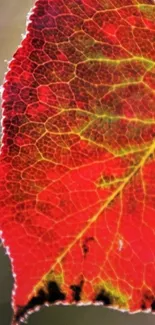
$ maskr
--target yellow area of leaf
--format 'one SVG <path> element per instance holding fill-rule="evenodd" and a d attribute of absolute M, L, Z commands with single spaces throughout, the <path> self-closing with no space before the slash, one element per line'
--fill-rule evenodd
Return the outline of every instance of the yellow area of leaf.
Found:
<path fill-rule="evenodd" d="M 53 281 L 53 282 L 57 283 L 57 284 L 60 288 L 64 283 L 64 275 L 62 270 L 58 267 L 57 268 L 54 272 L 52 271 L 44 275 L 44 276 L 37 284 L 34 288 L 33 293 L 34 295 L 38 295 L 37 294 L 40 289 L 42 289 L 47 293 L 48 293 L 47 290 L 47 285 L 48 283 Z M 30 298 L 33 296 L 31 295 L 28 297 Z"/>
<path fill-rule="evenodd" d="M 141 4 L 139 7 L 140 11 L 143 13 L 144 17 L 148 19 L 153 21 L 154 23 L 155 15 L 155 5 L 151 4 L 153 5 L 149 4 L 151 5 L 144 4 Z"/>
<path fill-rule="evenodd" d="M 101 281 L 100 283 L 96 285 L 95 291 L 98 293 L 102 290 L 104 290 L 109 297 L 111 297 L 111 298 L 113 302 L 112 304 L 120 307 L 126 309 L 128 309 L 128 303 L 129 297 L 120 291 L 118 288 L 114 287 L 110 281 Z"/>
<path fill-rule="evenodd" d="M 96 182 L 96 186 L 99 188 L 106 188 L 112 186 L 114 186 L 123 181 L 123 178 L 106 177 L 103 176 Z"/>

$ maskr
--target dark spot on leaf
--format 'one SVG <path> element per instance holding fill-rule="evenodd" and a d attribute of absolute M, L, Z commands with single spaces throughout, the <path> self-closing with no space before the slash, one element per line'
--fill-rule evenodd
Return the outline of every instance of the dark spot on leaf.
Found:
<path fill-rule="evenodd" d="M 143 300 L 141 304 L 141 309 L 144 310 L 147 308 L 145 302 Z"/>
<path fill-rule="evenodd" d="M 73 293 L 73 301 L 76 301 L 77 302 L 81 300 L 81 295 L 83 283 L 83 280 L 82 280 L 79 285 L 71 285 L 70 287 Z"/>
<path fill-rule="evenodd" d="M 47 292 L 46 292 L 42 289 L 39 290 L 37 296 L 32 297 L 31 299 L 26 306 L 19 306 L 18 309 L 17 313 L 16 313 L 14 321 L 18 323 L 21 319 L 22 318 L 24 318 L 25 314 L 30 310 L 34 309 L 36 306 L 40 306 L 44 305 L 45 302 L 53 303 L 57 301 L 61 301 L 65 300 L 65 295 L 60 289 L 58 285 L 55 281 L 50 281 L 47 285 L 47 289 L 46 287 Z"/>
<path fill-rule="evenodd" d="M 153 311 L 155 311 L 155 299 L 154 299 L 151 305 L 152 312 Z"/>
<path fill-rule="evenodd" d="M 94 237 L 89 237 L 85 238 L 85 239 L 82 246 L 83 251 L 84 255 L 85 258 L 86 256 L 89 251 L 89 243 L 90 241 L 94 241 Z"/>
<path fill-rule="evenodd" d="M 151 291 L 147 290 L 149 291 L 145 291 L 143 295 L 143 297 L 141 303 L 141 309 L 144 310 L 151 308 L 153 310 L 155 310 L 155 298 Z"/>
<path fill-rule="evenodd" d="M 33 309 L 34 307 L 43 305 L 47 300 L 47 297 L 45 292 L 41 289 L 40 289 L 37 296 L 32 298 L 28 303 L 26 306 L 22 307 L 21 306 L 19 307 L 17 312 L 15 316 L 15 322 L 19 322 L 22 317 L 26 314 L 28 310 Z"/>
<path fill-rule="evenodd" d="M 110 294 L 108 293 L 103 289 L 97 294 L 97 295 L 95 299 L 95 301 L 99 302 L 103 302 L 105 306 L 111 305 L 113 304 L 113 300 Z"/>
<path fill-rule="evenodd" d="M 65 300 L 65 295 L 59 288 L 56 282 L 52 281 L 48 283 L 48 296 L 47 301 L 51 303 L 54 303 L 56 301 L 60 301 Z"/>

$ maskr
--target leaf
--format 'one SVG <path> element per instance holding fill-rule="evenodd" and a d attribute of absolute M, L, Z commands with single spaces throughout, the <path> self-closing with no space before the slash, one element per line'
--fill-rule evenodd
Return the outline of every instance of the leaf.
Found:
<path fill-rule="evenodd" d="M 0 166 L 0 225 L 5 246 L 10 254 L 15 282 L 13 294 L 14 322 L 18 323 L 28 312 L 37 306 L 59 302 L 64 303 L 99 303 L 132 312 L 147 309 L 155 311 L 155 217 L 155 79 L 155 3 L 151 0 L 38 0 L 30 16 L 25 37 L 9 65 L 9 69 L 5 78 L 3 94 L 3 131 Z"/>

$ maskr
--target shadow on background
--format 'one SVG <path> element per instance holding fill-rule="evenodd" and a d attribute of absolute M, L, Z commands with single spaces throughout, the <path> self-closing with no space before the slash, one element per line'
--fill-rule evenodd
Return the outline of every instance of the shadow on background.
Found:
<path fill-rule="evenodd" d="M 155 325 L 155 315 L 141 313 L 130 315 L 129 314 L 105 308 L 101 306 L 78 307 L 74 306 L 52 306 L 50 307 L 42 307 L 41 310 L 30 315 L 27 322 L 28 325 Z M 12 316 L 11 302 L 11 292 L 13 285 L 13 279 L 11 273 L 11 267 L 10 263 L 9 258 L 6 254 L 2 246 L 0 249 L 0 325 L 10 325 Z"/>

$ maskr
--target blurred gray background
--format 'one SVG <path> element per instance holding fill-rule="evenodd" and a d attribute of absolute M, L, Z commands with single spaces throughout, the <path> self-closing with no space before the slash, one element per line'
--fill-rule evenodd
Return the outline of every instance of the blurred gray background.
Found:
<path fill-rule="evenodd" d="M 130 315 L 128 313 L 124 313 L 100 307 L 91 306 L 89 307 L 78 307 L 57 306 L 53 307 L 45 307 L 40 310 L 29 317 L 28 321 L 28 325 L 155 325 L 155 315 L 141 313 Z M 21 40 L 21 34 L 25 34 L 25 28 L 26 16 L 30 9 L 34 3 L 34 0 L 0 0 L 0 45 L 1 43 L 0 52 L 0 84 L 2 84 L 7 67 L 7 63 L 5 60 L 9 61 Z M 13 279 L 11 275 L 11 268 L 9 258 L 6 254 L 4 249 L 1 245 L 0 250 L 0 325 L 10 325 L 12 312 L 11 307 L 11 291 L 13 284 Z"/>

